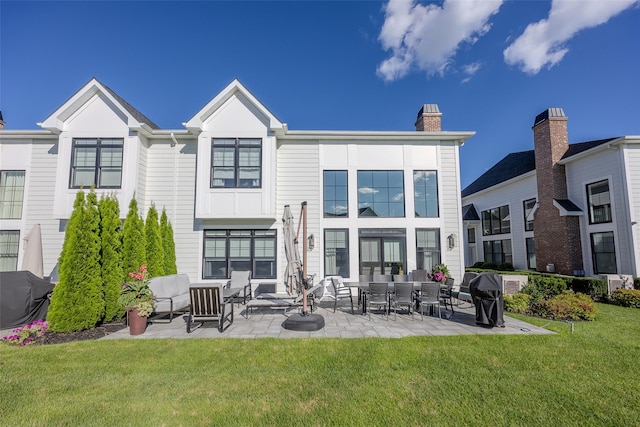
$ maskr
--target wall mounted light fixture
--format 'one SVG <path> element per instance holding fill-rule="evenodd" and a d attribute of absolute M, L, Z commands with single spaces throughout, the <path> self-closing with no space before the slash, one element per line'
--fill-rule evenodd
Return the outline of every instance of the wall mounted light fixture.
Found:
<path fill-rule="evenodd" d="M 454 249 L 456 245 L 456 236 L 454 232 L 447 237 L 448 244 L 448 248 L 450 249 Z"/>

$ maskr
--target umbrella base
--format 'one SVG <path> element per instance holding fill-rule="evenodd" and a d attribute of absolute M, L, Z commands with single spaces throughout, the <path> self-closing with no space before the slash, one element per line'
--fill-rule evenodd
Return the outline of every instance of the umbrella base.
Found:
<path fill-rule="evenodd" d="M 322 329 L 325 325 L 325 321 L 322 315 L 316 314 L 309 314 L 303 315 L 296 313 L 287 318 L 283 323 L 282 327 L 288 330 L 299 331 L 316 331 Z"/>

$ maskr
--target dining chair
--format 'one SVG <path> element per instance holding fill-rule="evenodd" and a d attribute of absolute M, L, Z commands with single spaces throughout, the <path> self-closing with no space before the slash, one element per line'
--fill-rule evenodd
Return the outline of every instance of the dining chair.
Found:
<path fill-rule="evenodd" d="M 375 282 L 391 282 L 392 280 L 392 275 L 380 274 L 374 274 L 372 280 Z"/>
<path fill-rule="evenodd" d="M 440 292 L 440 284 L 435 282 L 423 282 L 421 285 L 421 290 L 419 298 L 421 317 L 423 320 L 425 306 L 434 307 L 432 306 L 437 306 L 438 310 L 438 316 L 441 321 L 441 317 Z"/>
<path fill-rule="evenodd" d="M 352 291 L 350 287 L 344 286 L 344 284 L 340 282 L 340 279 L 336 277 L 331 277 L 331 284 L 333 289 L 334 309 L 334 313 L 336 312 L 338 300 L 343 299 L 349 298 L 351 303 L 351 309 L 353 315 L 354 313 L 354 308 Z"/>
<path fill-rule="evenodd" d="M 383 307 L 388 320 L 389 297 L 388 292 L 388 282 L 373 282 L 369 284 L 369 290 L 366 296 L 366 305 L 367 311 L 369 315 L 369 320 L 371 317 L 371 306 Z"/>
<path fill-rule="evenodd" d="M 440 286 L 440 291 L 439 298 L 444 302 L 445 310 L 447 307 L 447 300 L 451 308 L 452 314 L 454 314 L 453 303 L 452 305 L 453 299 L 453 291 L 454 279 L 450 277 L 446 279 L 444 284 Z"/>
<path fill-rule="evenodd" d="M 413 284 L 405 282 L 395 282 L 394 285 L 394 291 L 391 298 L 392 302 L 392 306 L 394 310 L 394 321 L 397 317 L 397 311 L 399 307 L 406 306 L 408 313 L 412 315 L 413 320 L 413 313 L 412 308 L 414 304 Z"/>
<path fill-rule="evenodd" d="M 395 274 L 397 275 L 393 275 L 393 281 L 396 282 L 408 282 L 408 275 L 400 274 Z"/>
<path fill-rule="evenodd" d="M 359 276 L 359 282 L 366 283 L 368 283 L 372 281 L 373 279 L 373 275 L 366 274 L 362 274 L 360 275 Z"/>

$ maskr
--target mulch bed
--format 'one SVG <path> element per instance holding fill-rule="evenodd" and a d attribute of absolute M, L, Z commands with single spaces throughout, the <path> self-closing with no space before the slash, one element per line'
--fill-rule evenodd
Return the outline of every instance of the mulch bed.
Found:
<path fill-rule="evenodd" d="M 113 322 L 111 323 L 103 324 L 92 329 L 68 333 L 55 332 L 46 330 L 43 337 L 36 339 L 37 340 L 33 343 L 37 345 L 58 344 L 76 341 L 91 340 L 96 340 L 112 333 L 128 327 L 122 322 Z"/>

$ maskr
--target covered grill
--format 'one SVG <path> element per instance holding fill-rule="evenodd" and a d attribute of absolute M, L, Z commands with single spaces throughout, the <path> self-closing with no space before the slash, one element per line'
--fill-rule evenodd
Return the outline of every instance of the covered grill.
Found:
<path fill-rule="evenodd" d="M 501 287 L 501 276 L 495 273 L 486 272 L 480 274 L 470 282 L 469 289 L 476 311 L 476 324 L 488 326 L 504 326 L 503 311 L 503 297 Z"/>

